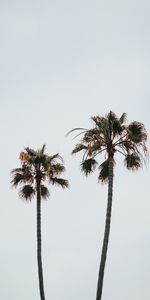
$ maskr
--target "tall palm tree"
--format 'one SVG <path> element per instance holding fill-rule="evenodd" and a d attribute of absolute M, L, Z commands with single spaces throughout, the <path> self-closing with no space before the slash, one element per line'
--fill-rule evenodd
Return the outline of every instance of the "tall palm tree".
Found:
<path fill-rule="evenodd" d="M 31 199 L 36 196 L 37 202 L 37 254 L 38 270 L 39 284 L 40 294 L 41 300 L 45 300 L 44 286 L 43 279 L 42 259 L 41 246 L 41 200 L 49 198 L 50 194 L 48 188 L 44 184 L 46 180 L 49 183 L 55 185 L 55 184 L 64 188 L 68 187 L 68 181 L 59 177 L 65 170 L 61 157 L 57 154 L 52 156 L 45 154 L 45 145 L 40 149 L 36 151 L 27 147 L 24 151 L 20 153 L 20 157 L 21 167 L 12 170 L 12 174 L 13 178 L 11 182 L 13 187 L 18 187 L 16 186 L 21 185 L 21 190 L 20 188 L 19 196 L 27 201 Z M 61 160 L 61 162 L 58 161 Z"/>
<path fill-rule="evenodd" d="M 81 165 L 81 171 L 87 176 L 94 171 L 97 165 L 99 170 L 98 181 L 104 183 L 108 183 L 108 194 L 106 218 L 104 236 L 102 249 L 100 266 L 97 287 L 97 291 L 96 300 L 100 300 L 102 296 L 102 293 L 104 274 L 110 230 L 111 216 L 112 203 L 113 189 L 113 179 L 115 160 L 115 154 L 120 153 L 124 158 L 124 163 L 128 170 L 137 170 L 142 167 L 143 161 L 145 161 L 146 157 L 148 153 L 146 145 L 147 135 L 146 129 L 142 123 L 134 121 L 128 125 L 126 125 L 126 113 L 123 113 L 119 119 L 116 114 L 111 111 L 104 117 L 98 115 L 91 118 L 94 123 L 93 129 L 76 128 L 70 131 L 69 134 L 74 131 L 80 130 L 80 133 L 75 136 L 83 135 L 80 142 L 75 147 L 71 154 L 75 154 L 83 150 L 83 155 Z M 95 157 L 104 154 L 104 161 L 99 164 Z"/>

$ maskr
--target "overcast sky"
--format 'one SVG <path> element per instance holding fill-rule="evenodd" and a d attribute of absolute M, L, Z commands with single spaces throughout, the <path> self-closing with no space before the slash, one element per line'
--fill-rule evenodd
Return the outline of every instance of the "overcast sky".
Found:
<path fill-rule="evenodd" d="M 68 192 L 52 186 L 50 200 L 42 203 L 43 263 L 46 300 L 94 300 L 95 298 L 105 220 L 107 197 L 107 187 L 97 183 L 97 173 L 86 179 L 80 172 L 80 155 L 74 158 L 69 154 L 78 140 L 72 140 L 71 136 L 65 137 L 66 132 L 75 127 L 92 127 L 90 117 L 97 114 L 104 115 L 111 110 L 118 115 L 127 111 L 129 122 L 136 120 L 144 123 L 149 133 L 150 129 L 150 2 L 146 0 L 115 1 L 107 0 L 50 0 L 25 0 L 0 0 L 0 75 L 1 169 L 0 252 L 0 300 L 39 300 L 36 253 L 36 201 L 27 204 L 20 200 L 16 191 L 10 188 L 10 170 L 19 166 L 19 153 L 27 146 L 37 148 L 46 143 L 49 155 L 59 152 L 64 157 L 66 169 L 65 178 L 70 179 L 70 188 Z M 103 300 L 150 300 L 150 235 L 149 166 L 135 174 L 124 169 L 121 158 L 118 159 L 115 171 L 113 208 L 110 239 L 104 282 Z"/>

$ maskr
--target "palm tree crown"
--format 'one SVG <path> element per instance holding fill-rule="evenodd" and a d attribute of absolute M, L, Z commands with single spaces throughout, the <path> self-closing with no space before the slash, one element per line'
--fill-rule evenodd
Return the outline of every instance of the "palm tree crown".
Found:
<path fill-rule="evenodd" d="M 125 124 L 126 120 L 126 113 L 123 113 L 119 119 L 116 114 L 111 111 L 104 117 L 96 116 L 91 118 L 94 123 L 94 127 L 91 129 L 75 128 L 68 133 L 70 133 L 76 130 L 81 130 L 81 134 L 83 134 L 83 136 L 80 143 L 76 145 L 72 153 L 73 154 L 82 151 L 84 152 L 81 164 L 81 169 L 86 176 L 95 170 L 97 163 L 95 157 L 101 153 L 105 153 L 105 159 L 99 166 L 99 173 L 98 180 L 104 183 L 108 183 L 108 172 L 109 158 L 113 158 L 112 159 L 114 165 L 114 156 L 117 151 L 124 156 L 124 163 L 128 170 L 136 170 L 140 168 L 148 153 L 146 145 L 147 135 L 146 129 L 142 123 L 134 121 L 128 125 Z M 143 153 L 142 156 L 141 149 Z"/>
<path fill-rule="evenodd" d="M 31 200 L 36 193 L 37 189 L 37 185 L 39 182 L 41 189 L 41 198 L 46 199 L 50 196 L 49 188 L 44 185 L 44 183 L 47 179 L 49 183 L 54 185 L 55 184 L 60 186 L 63 188 L 68 187 L 68 181 L 64 179 L 59 177 L 65 170 L 62 158 L 57 154 L 50 156 L 44 153 L 45 149 L 45 145 L 40 149 L 36 151 L 27 147 L 24 151 L 20 153 L 21 167 L 12 170 L 12 174 L 13 178 L 11 182 L 12 186 L 16 187 L 20 184 L 22 186 L 19 193 L 20 197 L 26 200 Z M 61 163 L 59 161 L 60 159 Z"/>

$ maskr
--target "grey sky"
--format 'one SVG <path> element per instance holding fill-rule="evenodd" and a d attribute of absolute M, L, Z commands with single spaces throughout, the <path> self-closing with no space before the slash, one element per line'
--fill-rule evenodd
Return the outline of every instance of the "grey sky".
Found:
<path fill-rule="evenodd" d="M 1 243 L 0 252 L 0 299 L 31 300 L 39 299 L 36 257 L 36 213 L 35 200 L 30 204 L 23 203 L 18 197 L 17 191 L 10 189 L 10 170 L 19 165 L 18 157 L 21 150 L 26 146 L 37 148 L 46 142 L 49 155 L 59 152 L 65 160 L 66 170 L 65 177 L 70 180 L 70 191 L 64 191 L 55 188 L 51 188 L 51 199 L 42 204 L 43 259 L 46 299 L 80 300 L 91 300 L 95 299 L 98 272 L 104 227 L 107 193 L 107 186 L 97 185 L 97 173 L 87 179 L 81 175 L 79 165 L 80 157 L 72 158 L 70 152 L 77 141 L 72 141 L 72 137 L 65 138 L 66 132 L 75 127 L 91 127 L 90 116 L 97 114 L 106 114 L 110 109 L 119 114 L 125 111 L 128 115 L 128 121 L 137 120 L 143 122 L 150 132 L 149 112 L 150 108 L 150 57 L 150 2 L 145 0 L 141 1 L 91 1 L 87 0 L 65 1 L 8 1 L 1 0 L 0 5 L 0 94 L 1 108 L 0 112 L 1 130 L 1 195 L 0 228 Z M 126 172 L 119 157 L 115 173 L 113 210 L 111 232 L 104 283 L 103 300 L 113 299 L 118 300 L 150 300 L 149 280 L 150 276 L 150 233 L 149 173 L 149 167 L 135 173 Z"/>

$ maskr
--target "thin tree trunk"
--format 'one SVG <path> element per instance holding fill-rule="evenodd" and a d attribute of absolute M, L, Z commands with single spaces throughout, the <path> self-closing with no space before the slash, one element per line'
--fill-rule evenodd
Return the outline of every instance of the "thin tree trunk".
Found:
<path fill-rule="evenodd" d="M 103 283 L 105 266 L 106 260 L 107 252 L 109 237 L 110 230 L 111 216 L 112 203 L 113 189 L 113 158 L 109 158 L 109 165 L 108 184 L 108 199 L 107 206 L 106 219 L 104 236 L 102 250 L 100 266 L 99 273 L 98 281 L 97 286 L 97 291 L 96 300 L 101 300 L 102 295 Z"/>
<path fill-rule="evenodd" d="M 41 197 L 40 184 L 37 184 L 37 253 L 38 271 L 39 281 L 39 285 L 41 300 L 45 300 L 44 289 L 43 277 L 42 262 L 41 244 Z"/>

